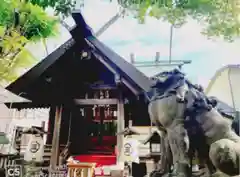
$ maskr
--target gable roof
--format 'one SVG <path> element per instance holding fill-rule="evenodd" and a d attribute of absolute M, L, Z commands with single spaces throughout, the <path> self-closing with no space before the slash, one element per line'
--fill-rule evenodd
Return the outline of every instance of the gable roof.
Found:
<path fill-rule="evenodd" d="M 72 15 L 77 25 L 70 32 L 73 37 L 63 44 L 30 70 L 8 86 L 6 89 L 16 94 L 21 93 L 23 88 L 26 88 L 28 85 L 39 77 L 52 65 L 68 51 L 72 48 L 75 43 L 79 43 L 79 41 L 83 41 L 85 39 L 93 50 L 95 52 L 103 58 L 105 62 L 104 65 L 110 65 L 113 70 L 120 75 L 127 86 L 136 89 L 139 94 L 141 91 L 146 92 L 150 89 L 150 81 L 144 74 L 139 71 L 132 65 L 109 48 L 101 42 L 94 36 L 90 27 L 86 23 L 81 13 L 73 13 Z"/>
<path fill-rule="evenodd" d="M 20 77 L 15 81 L 6 87 L 6 89 L 18 95 L 21 93 L 22 93 L 22 89 L 39 77 L 42 74 L 54 63 L 62 56 L 66 53 L 67 50 L 73 46 L 75 42 L 73 39 L 69 39 L 68 41 L 63 44 L 39 63 L 32 68 L 30 70 Z M 21 96 L 24 97 L 24 96 L 25 95 Z"/>

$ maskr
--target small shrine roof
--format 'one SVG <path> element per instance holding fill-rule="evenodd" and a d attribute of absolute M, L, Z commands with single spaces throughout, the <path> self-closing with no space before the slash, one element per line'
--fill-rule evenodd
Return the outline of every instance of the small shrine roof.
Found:
<path fill-rule="evenodd" d="M 109 69 L 110 66 L 112 72 L 117 73 L 124 82 L 127 87 L 135 88 L 136 92 L 135 94 L 140 94 L 149 91 L 151 83 L 150 79 L 142 73 L 136 68 L 131 64 L 126 61 L 116 53 L 96 38 L 92 32 L 91 28 L 87 25 L 81 13 L 73 13 L 72 16 L 76 23 L 76 25 L 71 28 L 70 34 L 73 36 L 67 40 L 61 45 L 42 60 L 36 65 L 29 70 L 15 81 L 6 87 L 6 89 L 18 95 L 23 92 L 27 92 L 32 89 L 31 86 L 32 83 L 37 82 L 37 79 L 41 76 L 55 63 L 63 57 L 68 58 L 68 60 L 74 60 L 68 56 L 75 55 L 75 52 L 79 57 L 81 52 L 86 49 L 99 56 L 104 60 L 100 60 L 97 56 L 96 59 L 98 60 Z M 23 94 L 22 97 L 29 98 L 24 96 L 28 94 Z M 29 105 L 29 103 L 25 103 L 25 105 Z M 79 60 L 81 60 L 80 56 Z"/>

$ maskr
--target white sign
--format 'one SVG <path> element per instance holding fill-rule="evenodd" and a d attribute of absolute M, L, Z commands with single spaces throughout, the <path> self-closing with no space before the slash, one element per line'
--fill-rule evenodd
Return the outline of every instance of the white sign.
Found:
<path fill-rule="evenodd" d="M 121 155 L 120 160 L 126 162 L 132 162 L 139 163 L 139 148 L 138 148 L 140 144 L 138 140 L 131 138 L 125 138 L 124 141 Z"/>
<path fill-rule="evenodd" d="M 42 136 L 38 135 L 31 135 L 31 137 L 26 150 L 24 155 L 24 159 L 25 161 L 29 161 L 42 162 L 43 161 L 44 149 L 44 141 Z"/>
<path fill-rule="evenodd" d="M 126 145 L 125 143 L 123 149 L 124 147 L 124 155 L 127 156 L 131 156 L 132 152 L 133 154 L 133 149 L 131 144 L 130 143 L 126 143 Z"/>
<path fill-rule="evenodd" d="M 31 144 L 30 151 L 33 153 L 37 153 L 37 152 L 40 148 L 40 143 L 36 141 L 32 141 Z"/>

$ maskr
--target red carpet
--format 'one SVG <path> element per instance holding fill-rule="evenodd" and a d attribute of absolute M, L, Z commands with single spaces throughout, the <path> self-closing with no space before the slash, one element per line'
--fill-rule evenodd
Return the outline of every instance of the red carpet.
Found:
<path fill-rule="evenodd" d="M 97 167 L 99 167 L 109 165 L 115 165 L 116 163 L 116 155 L 107 155 L 93 154 L 89 154 L 87 155 L 83 155 L 75 156 L 74 159 L 79 161 L 82 162 L 97 163 Z"/>

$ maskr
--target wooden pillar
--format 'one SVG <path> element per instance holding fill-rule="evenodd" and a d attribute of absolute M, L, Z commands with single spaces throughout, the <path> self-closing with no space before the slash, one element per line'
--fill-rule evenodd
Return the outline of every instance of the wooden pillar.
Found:
<path fill-rule="evenodd" d="M 105 107 L 101 107 L 100 105 L 99 110 L 100 115 L 99 113 L 100 116 L 100 130 L 99 143 L 102 144 L 103 140 L 103 136 L 104 126 L 105 112 Z"/>
<path fill-rule="evenodd" d="M 55 117 L 54 129 L 53 133 L 52 144 L 51 156 L 50 163 L 50 168 L 55 169 L 57 165 L 59 152 L 59 146 L 60 130 L 61 125 L 62 111 L 62 106 L 56 106 Z"/>
<path fill-rule="evenodd" d="M 51 106 L 49 114 L 48 124 L 48 128 L 47 143 L 45 144 L 51 145 L 52 143 L 53 133 L 54 129 L 54 125 L 55 117 L 56 107 L 52 106 Z"/>
<path fill-rule="evenodd" d="M 117 122 L 117 132 L 121 132 L 124 131 L 125 126 L 124 123 L 125 125 L 124 112 L 124 104 L 123 97 L 121 91 L 119 91 L 119 96 L 117 108 L 118 109 L 117 120 L 118 124 Z M 119 153 L 118 158 L 117 160 L 119 161 L 120 154 L 122 149 L 123 141 L 123 137 L 124 139 L 123 135 L 117 135 L 117 148 Z"/>

